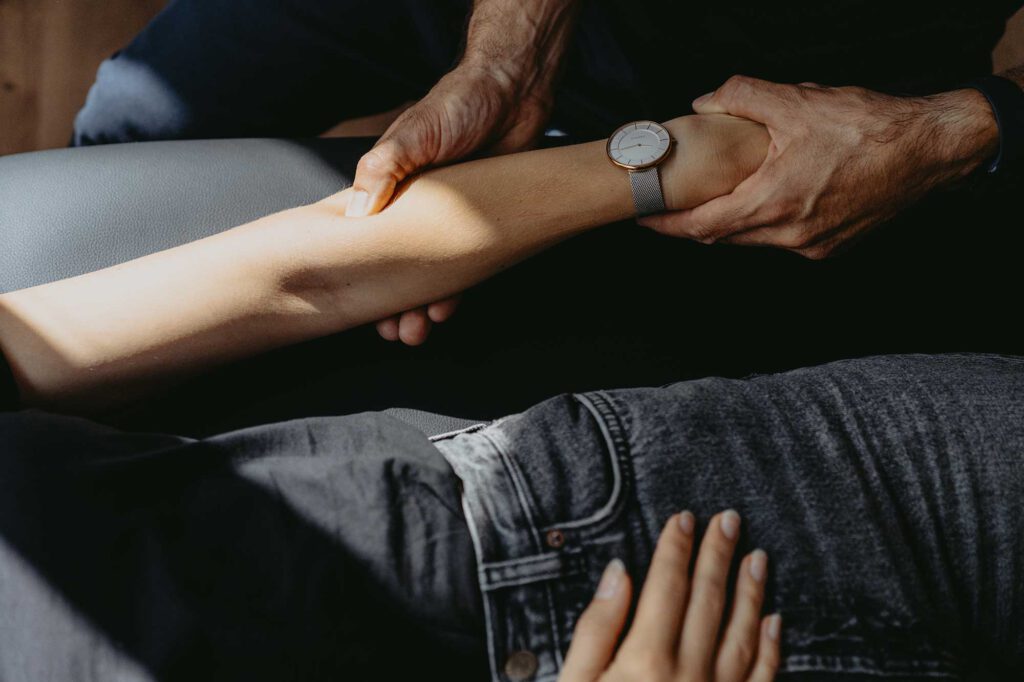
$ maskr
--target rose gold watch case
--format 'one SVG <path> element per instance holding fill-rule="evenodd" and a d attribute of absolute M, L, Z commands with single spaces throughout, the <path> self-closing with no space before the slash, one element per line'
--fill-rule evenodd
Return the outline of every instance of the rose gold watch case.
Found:
<path fill-rule="evenodd" d="M 606 153 L 609 160 L 613 165 L 631 171 L 642 170 L 660 165 L 667 158 L 674 148 L 676 141 L 666 127 L 654 121 L 644 119 L 642 120 L 630 121 L 614 130 L 606 142 Z M 669 139 L 669 144 L 664 153 L 652 161 L 637 165 L 622 163 L 613 158 L 611 151 L 611 142 L 619 133 L 628 127 L 644 123 L 648 124 L 652 124 L 665 131 Z"/>

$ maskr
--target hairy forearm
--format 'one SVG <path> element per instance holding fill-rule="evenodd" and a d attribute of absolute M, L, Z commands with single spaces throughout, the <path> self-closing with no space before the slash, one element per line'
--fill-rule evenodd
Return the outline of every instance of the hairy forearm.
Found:
<path fill-rule="evenodd" d="M 625 173 L 608 163 L 602 142 L 486 159 L 432 171 L 408 182 L 392 205 L 378 216 L 345 219 L 346 193 L 260 220 L 196 242 L 87 275 L 0 296 L 0 345 L 11 362 L 26 403 L 73 411 L 95 410 L 129 398 L 160 383 L 227 361 L 360 325 L 456 293 L 555 243 L 590 228 L 632 215 L 632 199 Z M 707 120 L 689 116 L 669 123 L 680 145 L 664 166 L 667 204 L 672 208 L 689 207 L 730 190 L 763 160 L 768 137 L 758 125 L 727 118 L 716 122 L 743 132 L 738 136 L 704 135 Z"/>
<path fill-rule="evenodd" d="M 561 63 L 572 36 L 581 0 L 475 0 L 469 22 L 463 63 L 485 69 L 527 96 L 532 90 L 549 88 L 559 72 Z"/>
<path fill-rule="evenodd" d="M 919 123 L 925 130 L 925 140 L 933 143 L 933 161 L 942 172 L 936 184 L 940 185 L 955 181 L 971 173 L 995 156 L 999 143 L 999 131 L 994 115 L 985 96 L 975 89 L 963 89 L 926 98 L 929 104 Z M 1024 87 L 1024 65 L 1019 65 L 998 74 Z"/>

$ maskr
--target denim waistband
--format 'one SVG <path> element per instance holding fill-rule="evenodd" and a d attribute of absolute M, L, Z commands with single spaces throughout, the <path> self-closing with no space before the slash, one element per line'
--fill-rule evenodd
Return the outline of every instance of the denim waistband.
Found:
<path fill-rule="evenodd" d="M 630 468 L 624 431 L 616 416 L 600 394 L 555 398 L 551 417 L 574 422 L 551 429 L 536 428 L 536 420 L 544 418 L 544 410 L 506 418 L 487 426 L 435 439 L 435 443 L 455 471 L 463 487 L 463 506 L 476 547 L 487 629 L 488 652 L 494 681 L 556 680 L 575 620 L 589 601 L 592 584 L 609 559 L 630 551 L 631 535 L 646 538 L 646 534 L 629 534 L 623 524 L 630 484 Z M 529 442 L 533 433 L 544 435 L 544 442 Z M 570 456 L 560 466 L 556 461 L 560 452 Z"/>

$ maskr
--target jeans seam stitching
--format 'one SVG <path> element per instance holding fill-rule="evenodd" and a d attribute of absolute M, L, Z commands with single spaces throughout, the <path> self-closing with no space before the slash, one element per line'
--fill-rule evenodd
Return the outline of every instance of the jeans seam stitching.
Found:
<path fill-rule="evenodd" d="M 479 432 L 495 449 L 499 456 L 503 466 L 511 481 L 515 490 L 517 501 L 525 517 L 533 543 L 535 552 L 543 552 L 543 547 L 540 530 L 535 520 L 535 515 L 529 497 L 529 491 L 518 467 L 513 460 L 488 431 Z"/>
<path fill-rule="evenodd" d="M 496 450 L 516 490 L 516 496 L 529 528 L 536 551 L 543 551 L 540 536 L 540 531 L 536 524 L 534 511 L 531 507 L 529 489 L 515 461 L 485 428 L 479 432 Z M 537 584 L 542 588 L 548 612 L 548 632 L 549 640 L 553 645 L 553 652 L 557 669 L 562 669 L 563 659 L 558 643 L 562 641 L 555 612 L 555 601 L 550 580 Z"/>
<path fill-rule="evenodd" d="M 626 505 L 624 501 L 628 497 L 631 487 L 631 479 L 629 466 L 628 445 L 618 432 L 622 428 L 615 414 L 602 404 L 602 398 L 595 393 L 573 395 L 574 397 L 591 415 L 596 421 L 609 452 L 609 459 L 613 467 L 612 493 L 600 509 L 585 518 L 562 522 L 557 522 L 541 530 L 546 531 L 551 529 L 581 531 L 586 531 L 598 526 L 603 526 L 617 519 Z M 615 425 L 609 424 L 609 420 L 615 421 Z"/>
<path fill-rule="evenodd" d="M 598 391 L 591 395 L 600 399 L 607 417 L 614 420 L 620 441 L 618 448 L 624 475 L 627 479 L 622 502 L 623 511 L 628 505 L 627 498 L 632 497 L 638 510 L 642 508 L 637 497 L 635 472 L 633 468 L 633 453 L 627 435 L 633 425 L 628 421 L 630 413 L 626 410 L 619 409 L 614 395 L 605 391 Z M 642 514 L 637 514 L 637 521 L 644 539 L 651 537 L 651 533 Z M 649 555 L 653 552 L 653 548 L 648 541 L 644 550 Z"/>

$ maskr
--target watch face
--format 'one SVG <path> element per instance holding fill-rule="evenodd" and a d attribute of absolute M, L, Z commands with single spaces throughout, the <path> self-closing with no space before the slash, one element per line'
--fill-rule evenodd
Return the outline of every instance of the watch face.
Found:
<path fill-rule="evenodd" d="M 671 147 L 672 140 L 667 130 L 658 123 L 651 121 L 636 121 L 625 125 L 615 131 L 609 139 L 607 149 L 609 157 L 617 165 L 630 169 L 640 169 L 656 165 L 666 157 Z"/>

